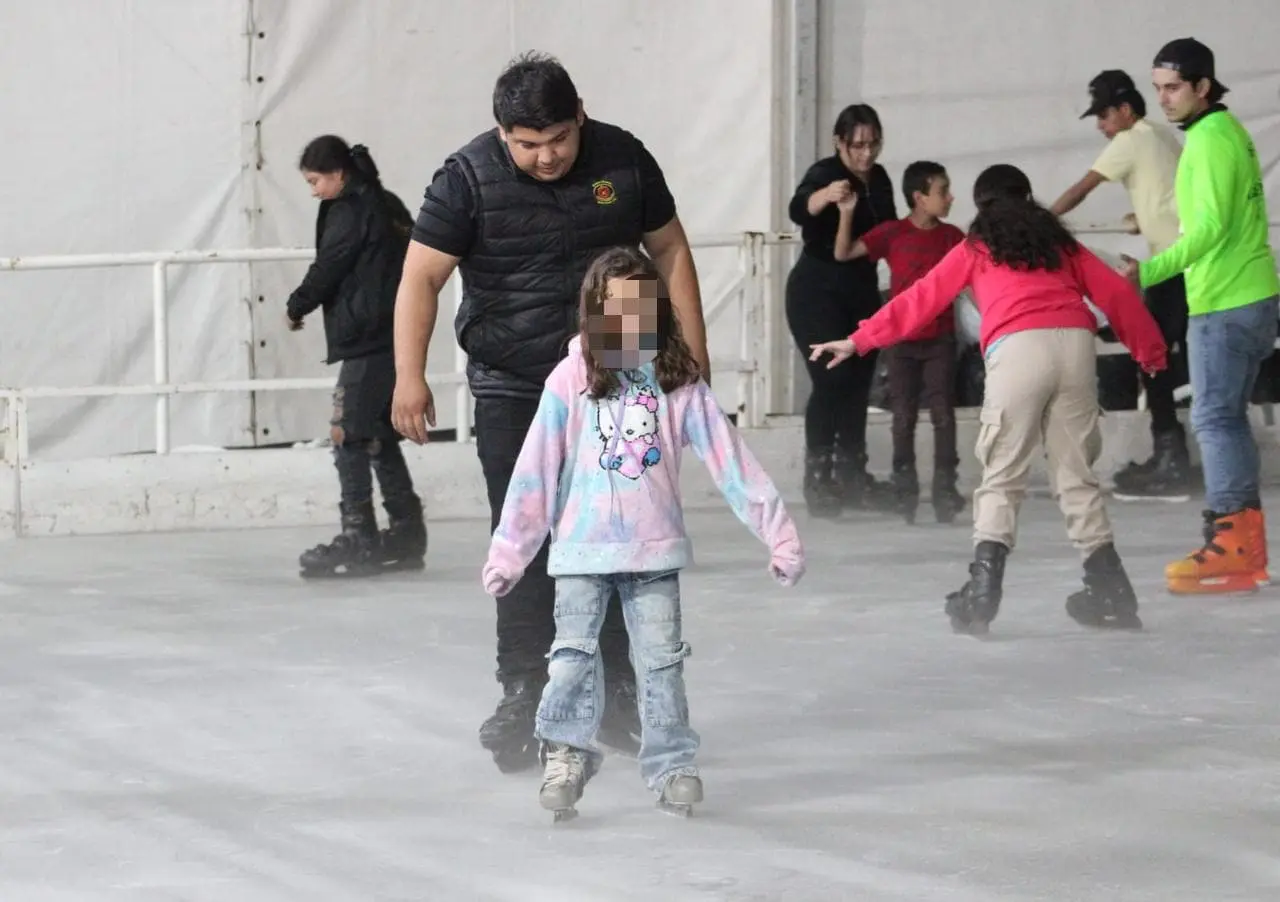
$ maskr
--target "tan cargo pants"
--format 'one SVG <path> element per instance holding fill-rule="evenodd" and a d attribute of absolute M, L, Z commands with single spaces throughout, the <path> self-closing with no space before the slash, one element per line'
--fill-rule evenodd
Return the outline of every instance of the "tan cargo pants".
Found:
<path fill-rule="evenodd" d="M 985 393 L 975 454 L 983 468 L 982 482 L 974 495 L 974 541 L 995 541 L 1012 548 L 1016 540 L 1018 512 L 1026 491 L 1030 466 L 1038 447 L 1044 445 L 1051 480 L 1072 543 L 1086 556 L 1113 539 L 1098 479 L 1092 470 L 1101 452 L 1094 335 L 1083 329 L 1040 329 L 1009 334 L 987 353 Z"/>

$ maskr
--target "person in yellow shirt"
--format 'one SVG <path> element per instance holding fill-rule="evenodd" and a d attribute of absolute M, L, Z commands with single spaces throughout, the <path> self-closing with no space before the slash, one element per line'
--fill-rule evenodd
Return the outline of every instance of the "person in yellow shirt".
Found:
<path fill-rule="evenodd" d="M 1109 69 L 1089 82 L 1091 104 L 1081 118 L 1093 117 L 1108 143 L 1086 174 L 1060 196 L 1051 209 L 1060 216 L 1076 208 L 1096 188 L 1105 182 L 1123 184 L 1129 196 L 1136 231 L 1146 238 L 1152 257 L 1173 245 L 1179 237 L 1179 224 L 1173 187 L 1182 146 L 1170 128 L 1146 120 L 1146 101 L 1127 72 Z M 1188 314 L 1184 279 L 1181 274 L 1146 289 L 1146 302 L 1161 328 L 1170 352 L 1170 367 L 1154 375 L 1142 374 L 1151 420 L 1154 455 L 1147 462 L 1133 462 L 1115 474 L 1115 497 L 1121 500 L 1156 499 L 1170 501 L 1188 501 L 1200 480 L 1190 464 L 1185 430 L 1177 418 L 1174 391 L 1187 381 L 1185 348 Z"/>

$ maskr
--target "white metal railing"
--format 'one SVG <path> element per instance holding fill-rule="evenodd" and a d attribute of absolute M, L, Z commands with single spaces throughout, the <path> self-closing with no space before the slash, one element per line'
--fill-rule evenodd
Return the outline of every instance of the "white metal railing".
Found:
<path fill-rule="evenodd" d="M 264 248 L 250 249 L 91 254 L 0 258 L 0 272 L 151 267 L 152 279 L 153 382 L 149 384 L 60 387 L 0 387 L 0 400 L 5 401 L 6 438 L 4 456 L 19 482 L 22 462 L 30 459 L 27 413 L 31 400 L 152 395 L 155 399 L 155 453 L 166 454 L 171 451 L 169 398 L 176 394 L 318 390 L 332 389 L 333 377 L 234 380 L 174 383 L 170 381 L 168 269 L 173 266 L 264 262 L 309 261 L 314 258 L 314 248 Z M 737 379 L 739 421 L 756 426 L 762 422 L 761 401 L 768 389 L 766 366 L 762 365 L 764 312 L 763 247 L 768 236 L 758 233 L 728 233 L 692 237 L 692 248 L 738 248 L 738 277 L 717 297 L 703 305 L 708 330 L 731 308 L 739 310 L 738 353 L 734 359 L 712 358 L 713 372 L 735 372 Z M 466 355 L 454 342 L 454 372 L 429 374 L 433 386 L 452 385 L 456 393 L 456 426 L 458 441 L 470 441 L 472 405 L 465 377 Z M 462 296 L 462 280 L 455 274 L 446 290 L 456 311 Z M 790 236 L 775 236 L 775 243 L 784 241 Z"/>
<path fill-rule="evenodd" d="M 171 266 L 263 262 L 310 261 L 315 255 L 311 248 L 265 248 L 224 250 L 93 254 L 0 258 L 0 272 L 137 267 L 152 268 L 153 384 L 68 387 L 29 387 L 0 389 L 0 399 L 6 400 L 7 439 L 4 458 L 16 471 L 29 456 L 27 421 L 28 401 L 45 399 L 155 395 L 155 451 L 160 454 L 170 453 L 170 397 L 176 394 L 312 390 L 332 388 L 332 377 L 171 383 L 169 362 L 168 271 Z M 741 424 L 761 426 L 774 375 L 769 364 L 777 340 L 768 302 L 770 269 L 768 247 L 800 245 L 795 232 L 749 232 L 705 235 L 690 238 L 694 249 L 738 248 L 738 276 L 717 298 L 703 306 L 708 332 L 730 306 L 739 310 L 737 359 L 712 359 L 713 372 L 733 371 L 737 377 L 737 411 Z M 458 441 L 470 440 L 471 404 L 465 378 L 466 354 L 454 343 L 454 372 L 430 374 L 432 384 L 453 386 L 456 393 L 456 425 Z M 1123 235 L 1129 232 L 1117 226 L 1089 224 L 1074 228 L 1078 234 Z M 450 288 L 455 310 L 461 299 L 461 279 L 455 275 Z M 1122 345 L 1099 343 L 1100 354 L 1125 353 Z"/>

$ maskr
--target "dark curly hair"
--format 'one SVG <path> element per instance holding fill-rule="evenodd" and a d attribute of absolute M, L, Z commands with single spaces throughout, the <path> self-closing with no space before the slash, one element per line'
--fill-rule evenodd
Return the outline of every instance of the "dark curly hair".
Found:
<path fill-rule="evenodd" d="M 1055 271 L 1063 265 L 1064 257 L 1073 255 L 1079 248 L 1077 240 L 1055 215 L 1034 200 L 1030 180 L 1018 167 L 1008 164 L 998 164 L 989 167 L 978 176 L 974 186 L 974 199 L 978 212 L 970 227 L 968 241 L 984 244 L 994 263 L 1016 269 Z"/>
<path fill-rule="evenodd" d="M 684 386 L 696 383 L 701 376 L 700 368 L 684 338 L 669 295 L 669 290 L 649 257 L 639 250 L 631 247 L 615 247 L 602 252 L 590 265 L 584 278 L 580 298 L 580 336 L 582 352 L 588 371 L 588 396 L 596 400 L 606 397 L 621 387 L 616 372 L 602 366 L 593 355 L 587 331 L 590 318 L 603 315 L 609 280 L 628 279 L 654 282 L 657 287 L 657 354 L 654 364 L 658 384 L 664 393 L 670 393 Z"/>

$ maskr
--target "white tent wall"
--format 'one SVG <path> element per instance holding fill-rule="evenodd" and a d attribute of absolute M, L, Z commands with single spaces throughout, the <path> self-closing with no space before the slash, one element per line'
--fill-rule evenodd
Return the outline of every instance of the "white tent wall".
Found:
<path fill-rule="evenodd" d="M 774 4 L 768 0 L 615 0 L 606 4 L 579 0 L 486 0 L 464 4 L 435 0 L 417 3 L 255 0 L 253 79 L 261 123 L 261 161 L 253 239 L 255 246 L 310 245 L 316 208 L 295 166 L 303 145 L 315 136 L 329 131 L 368 145 L 386 183 L 415 213 L 435 170 L 449 153 L 492 125 L 491 94 L 495 78 L 514 53 L 535 48 L 558 55 L 573 76 L 589 115 L 627 128 L 642 139 L 665 169 L 687 230 L 693 235 L 766 228 L 772 210 L 772 46 Z M 297 334 L 286 331 L 282 304 L 306 268 L 302 265 L 256 264 L 254 270 L 256 375 L 265 378 L 324 374 L 322 336 L 318 321 Z M 324 392 L 258 394 L 255 412 L 259 444 L 327 435 L 329 401 Z M 737 276 L 735 250 L 711 249 L 696 252 L 708 304 Z M 429 374 L 455 371 L 452 296 L 445 292 L 429 359 Z M 737 359 L 737 316 L 730 309 L 712 331 L 713 355 Z M 441 385 L 435 391 L 440 428 L 454 427 L 454 391 Z M 726 373 L 719 389 L 732 404 L 734 384 Z"/>
<path fill-rule="evenodd" d="M 0 4 L 0 118 L 8 125 L 0 160 L 0 257 L 242 246 L 249 240 L 241 200 L 241 99 L 246 50 L 242 4 L 221 0 L 111 0 L 48 0 Z M 102 386 L 152 381 L 151 271 L 145 268 L 0 273 L 0 386 Z M 247 275 L 242 266 L 225 265 L 170 269 L 171 367 L 176 381 L 247 379 L 247 313 L 242 302 Z M 148 397 L 32 401 L 29 411 L 30 451 L 38 458 L 85 457 L 154 447 L 154 403 Z M 186 395 L 172 400 L 173 444 L 240 444 L 251 436 L 248 395 Z"/>
<path fill-rule="evenodd" d="M 896 181 L 908 161 L 925 156 L 948 164 L 956 184 L 955 222 L 969 221 L 971 179 L 990 161 L 1009 160 L 1025 167 L 1045 201 L 1083 174 L 1102 146 L 1090 122 L 1078 120 L 1089 78 L 1103 68 L 1124 67 L 1145 87 L 1151 55 L 1167 38 L 1194 33 L 1215 48 L 1230 104 L 1253 131 L 1264 165 L 1273 218 L 1280 213 L 1280 68 L 1274 50 L 1275 0 L 1242 0 L 1212 8 L 1186 0 L 1048 4 L 1005 0 L 961 8 L 944 0 L 646 0 L 477 0 L 473 3 L 316 0 L 52 0 L 0 6 L 0 73 L 13 88 L 0 96 L 0 110 L 15 132 L 0 158 L 0 256 L 312 244 L 315 206 L 295 168 L 306 140 L 329 131 L 369 144 L 389 186 L 416 210 L 423 189 L 446 154 L 490 124 L 489 91 L 502 64 L 517 51 L 534 47 L 560 55 L 574 75 L 590 113 L 640 134 L 666 169 L 691 234 L 789 227 L 784 207 L 800 170 L 829 147 L 829 127 L 841 106 L 861 99 L 879 108 L 888 137 L 883 160 Z M 0 274 L 0 384 L 18 386 L 151 382 L 150 272 L 141 268 Z M 173 380 L 328 375 L 318 320 L 299 334 L 284 330 L 282 306 L 303 268 L 300 264 L 176 266 L 169 273 Z M 328 412 L 326 392 L 179 396 L 172 400 L 173 445 L 251 446 L 323 436 Z M 153 402 L 136 398 L 31 402 L 30 450 L 37 459 L 98 456 L 153 448 Z M 807 386 L 774 293 L 771 325 L 778 332 L 772 412 L 797 411 Z M 708 304 L 737 273 L 734 250 L 698 252 Z M 1122 189 L 1105 186 L 1076 213 L 1076 221 L 1116 221 L 1127 208 Z M 432 349 L 431 371 L 454 370 L 451 299 L 445 299 Z M 713 330 L 713 354 L 736 358 L 736 321 L 730 313 Z M 1107 249 L 1143 251 L 1138 239 L 1091 238 Z M 451 392 L 437 391 L 442 426 L 452 426 Z M 780 289 L 789 256 L 774 260 Z"/>
<path fill-rule="evenodd" d="M 0 256 L 313 245 L 316 206 L 295 166 L 305 142 L 328 131 L 369 145 L 387 183 L 415 212 L 432 174 L 448 153 L 491 125 L 491 86 L 505 62 L 518 51 L 538 49 L 557 54 L 573 73 L 589 114 L 635 131 L 662 163 L 692 235 L 764 228 L 772 212 L 773 30 L 775 3 L 770 0 L 616 0 L 477 0 L 473 3 L 324 0 L 52 0 L 0 5 L 0 72 L 12 89 L 0 96 L 0 112 L 19 134 L 0 155 Z M 151 272 L 144 268 L 0 274 L 0 386 L 120 385 L 152 381 Z M 318 317 L 299 334 L 284 329 L 283 302 L 306 268 L 300 264 L 174 266 L 170 271 L 171 378 L 180 381 L 337 375 L 323 364 L 323 334 Z M 241 447 L 326 436 L 329 411 L 327 392 L 184 395 L 172 399 L 172 444 Z M 106 456 L 154 449 L 154 403 L 147 397 L 77 401 L 33 400 L 29 412 L 30 453 L 42 460 Z M 708 304 L 737 276 L 736 251 L 698 251 Z M 432 348 L 431 371 L 454 370 L 451 299 L 445 299 Z M 712 334 L 714 355 L 737 358 L 736 317 L 729 310 Z M 453 426 L 452 393 L 437 391 L 442 427 Z M 721 391 L 734 391 L 727 373 Z"/>
<path fill-rule="evenodd" d="M 816 3 L 816 155 L 830 154 L 830 129 L 840 109 L 852 102 L 867 102 L 879 111 L 887 135 L 882 161 L 898 186 L 904 166 L 916 159 L 935 159 L 949 168 L 956 200 L 951 219 L 964 227 L 974 215 L 970 189 L 977 173 L 993 162 L 1012 162 L 1027 171 L 1040 199 L 1048 204 L 1086 172 L 1104 145 L 1092 121 L 1078 119 L 1088 103 L 1087 84 L 1100 70 L 1126 69 L 1145 95 L 1151 120 L 1165 121 L 1150 85 L 1151 61 L 1158 49 L 1174 37 L 1195 36 L 1214 49 L 1219 77 L 1232 90 L 1225 100 L 1252 132 L 1262 162 L 1272 221 L 1280 217 L 1280 60 L 1275 47 L 1280 28 L 1280 4 L 1274 0 L 1239 0 L 1215 5 L 1196 0 L 1082 0 L 1066 4 L 1023 0 L 962 4 L 946 0 L 810 0 Z M 1077 223 L 1116 223 L 1130 209 L 1122 186 L 1102 186 L 1068 218 Z M 1087 243 L 1103 249 L 1145 255 L 1145 244 L 1136 237 L 1095 235 Z M 790 405 L 798 410 L 807 396 L 808 381 L 798 354 L 792 354 Z"/>

